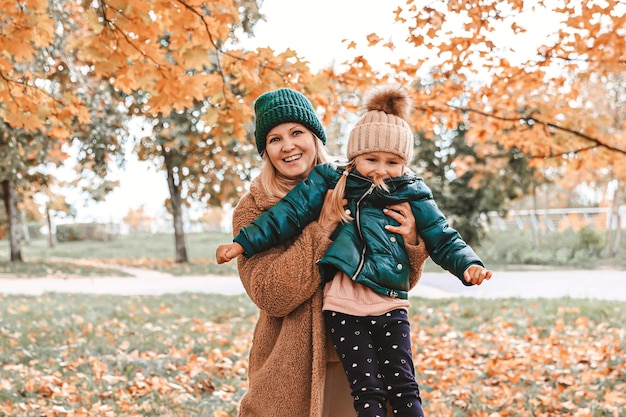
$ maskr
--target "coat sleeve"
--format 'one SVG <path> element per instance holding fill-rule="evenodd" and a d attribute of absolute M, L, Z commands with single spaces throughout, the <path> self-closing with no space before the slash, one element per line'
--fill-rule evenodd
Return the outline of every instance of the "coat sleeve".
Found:
<path fill-rule="evenodd" d="M 425 197 L 419 200 L 410 202 L 418 227 L 418 233 L 424 241 L 431 258 L 434 262 L 460 279 L 463 284 L 467 286 L 473 285 L 464 280 L 463 274 L 468 267 L 474 264 L 484 266 L 483 262 L 469 245 L 465 242 L 457 231 L 448 225 L 448 221 L 435 202 L 430 191 L 427 186 L 423 184 Z"/>
<path fill-rule="evenodd" d="M 273 317 L 282 317 L 287 316 L 310 299 L 315 293 L 321 289 L 321 277 L 315 261 L 321 258 L 331 244 L 326 231 L 315 221 L 303 229 L 302 233 L 292 241 L 277 246 L 248 258 L 241 256 L 237 258 L 239 275 L 247 294 L 257 307 Z M 242 227 L 250 223 L 261 214 L 261 210 L 252 202 L 250 196 L 242 198 L 233 214 L 233 232 L 236 236 Z"/>
<path fill-rule="evenodd" d="M 319 165 L 314 168 L 309 177 L 298 184 L 284 197 L 271 208 L 263 213 L 250 224 L 242 228 L 234 240 L 242 246 L 246 257 L 248 257 L 288 241 L 299 235 L 303 228 L 318 218 L 324 202 L 324 197 L 329 188 L 325 173 L 328 169 L 326 165 Z"/>
<path fill-rule="evenodd" d="M 423 273 L 424 265 L 429 256 L 429 255 L 423 240 L 421 237 L 418 237 L 419 240 L 417 245 L 405 245 L 407 252 L 410 267 L 409 280 L 409 288 L 411 289 L 415 287 L 419 281 Z"/>

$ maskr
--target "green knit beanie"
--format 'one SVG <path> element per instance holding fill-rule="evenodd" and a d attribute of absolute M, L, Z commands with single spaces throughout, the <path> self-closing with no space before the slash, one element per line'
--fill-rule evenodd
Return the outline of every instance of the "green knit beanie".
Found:
<path fill-rule="evenodd" d="M 275 127 L 283 123 L 290 122 L 300 123 L 311 131 L 325 144 L 326 142 L 326 137 L 324 129 L 312 106 L 311 102 L 302 94 L 289 88 L 282 88 L 271 92 L 267 92 L 258 97 L 254 104 L 256 120 L 256 127 L 255 134 L 257 149 L 260 155 L 264 153 L 266 145 L 267 133 Z"/>

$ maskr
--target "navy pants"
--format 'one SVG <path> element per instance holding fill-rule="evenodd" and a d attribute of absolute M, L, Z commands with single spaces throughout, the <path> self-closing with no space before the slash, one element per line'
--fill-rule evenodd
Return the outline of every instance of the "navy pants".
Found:
<path fill-rule="evenodd" d="M 398 309 L 380 316 L 359 317 L 331 311 L 325 311 L 325 319 L 336 349 L 350 384 L 358 417 L 385 417 L 387 399 L 391 405 L 394 417 L 424 417 L 418 385 L 415 379 L 414 365 L 412 358 L 410 336 L 410 326 L 406 310 Z"/>

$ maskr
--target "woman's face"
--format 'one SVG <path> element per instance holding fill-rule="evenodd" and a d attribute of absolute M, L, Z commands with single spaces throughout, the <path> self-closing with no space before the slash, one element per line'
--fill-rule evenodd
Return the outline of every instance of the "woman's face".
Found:
<path fill-rule="evenodd" d="M 285 177 L 292 179 L 305 178 L 310 172 L 315 165 L 316 157 L 316 138 L 312 132 L 302 125 L 298 123 L 287 122 L 279 125 L 270 130 L 266 138 L 266 147 L 265 151 L 271 163 L 278 172 Z"/>

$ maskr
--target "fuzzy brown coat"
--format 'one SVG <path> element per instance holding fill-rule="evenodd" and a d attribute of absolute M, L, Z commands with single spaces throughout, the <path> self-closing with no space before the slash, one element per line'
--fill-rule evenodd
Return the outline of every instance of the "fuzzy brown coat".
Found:
<path fill-rule="evenodd" d="M 322 280 L 315 261 L 321 259 L 331 242 L 318 222 L 313 222 L 293 241 L 248 258 L 238 256 L 238 268 L 242 283 L 248 295 L 261 311 L 254 332 L 252 346 L 249 354 L 248 389 L 240 404 L 239 417 L 323 417 L 324 391 L 327 361 L 338 362 L 334 349 L 327 349 L 327 339 L 322 310 Z M 233 214 L 233 230 L 235 237 L 241 228 L 250 223 L 273 204 L 255 180 L 249 192 L 240 201 Z M 408 250 L 411 266 L 411 287 L 417 284 L 422 272 L 423 265 L 428 255 L 422 243 Z M 330 408 L 351 409 L 352 398 L 346 388 L 345 404 L 335 404 Z M 332 382 L 347 388 L 347 380 Z M 331 412 L 327 417 L 351 417 L 344 415 L 335 415 Z"/>

